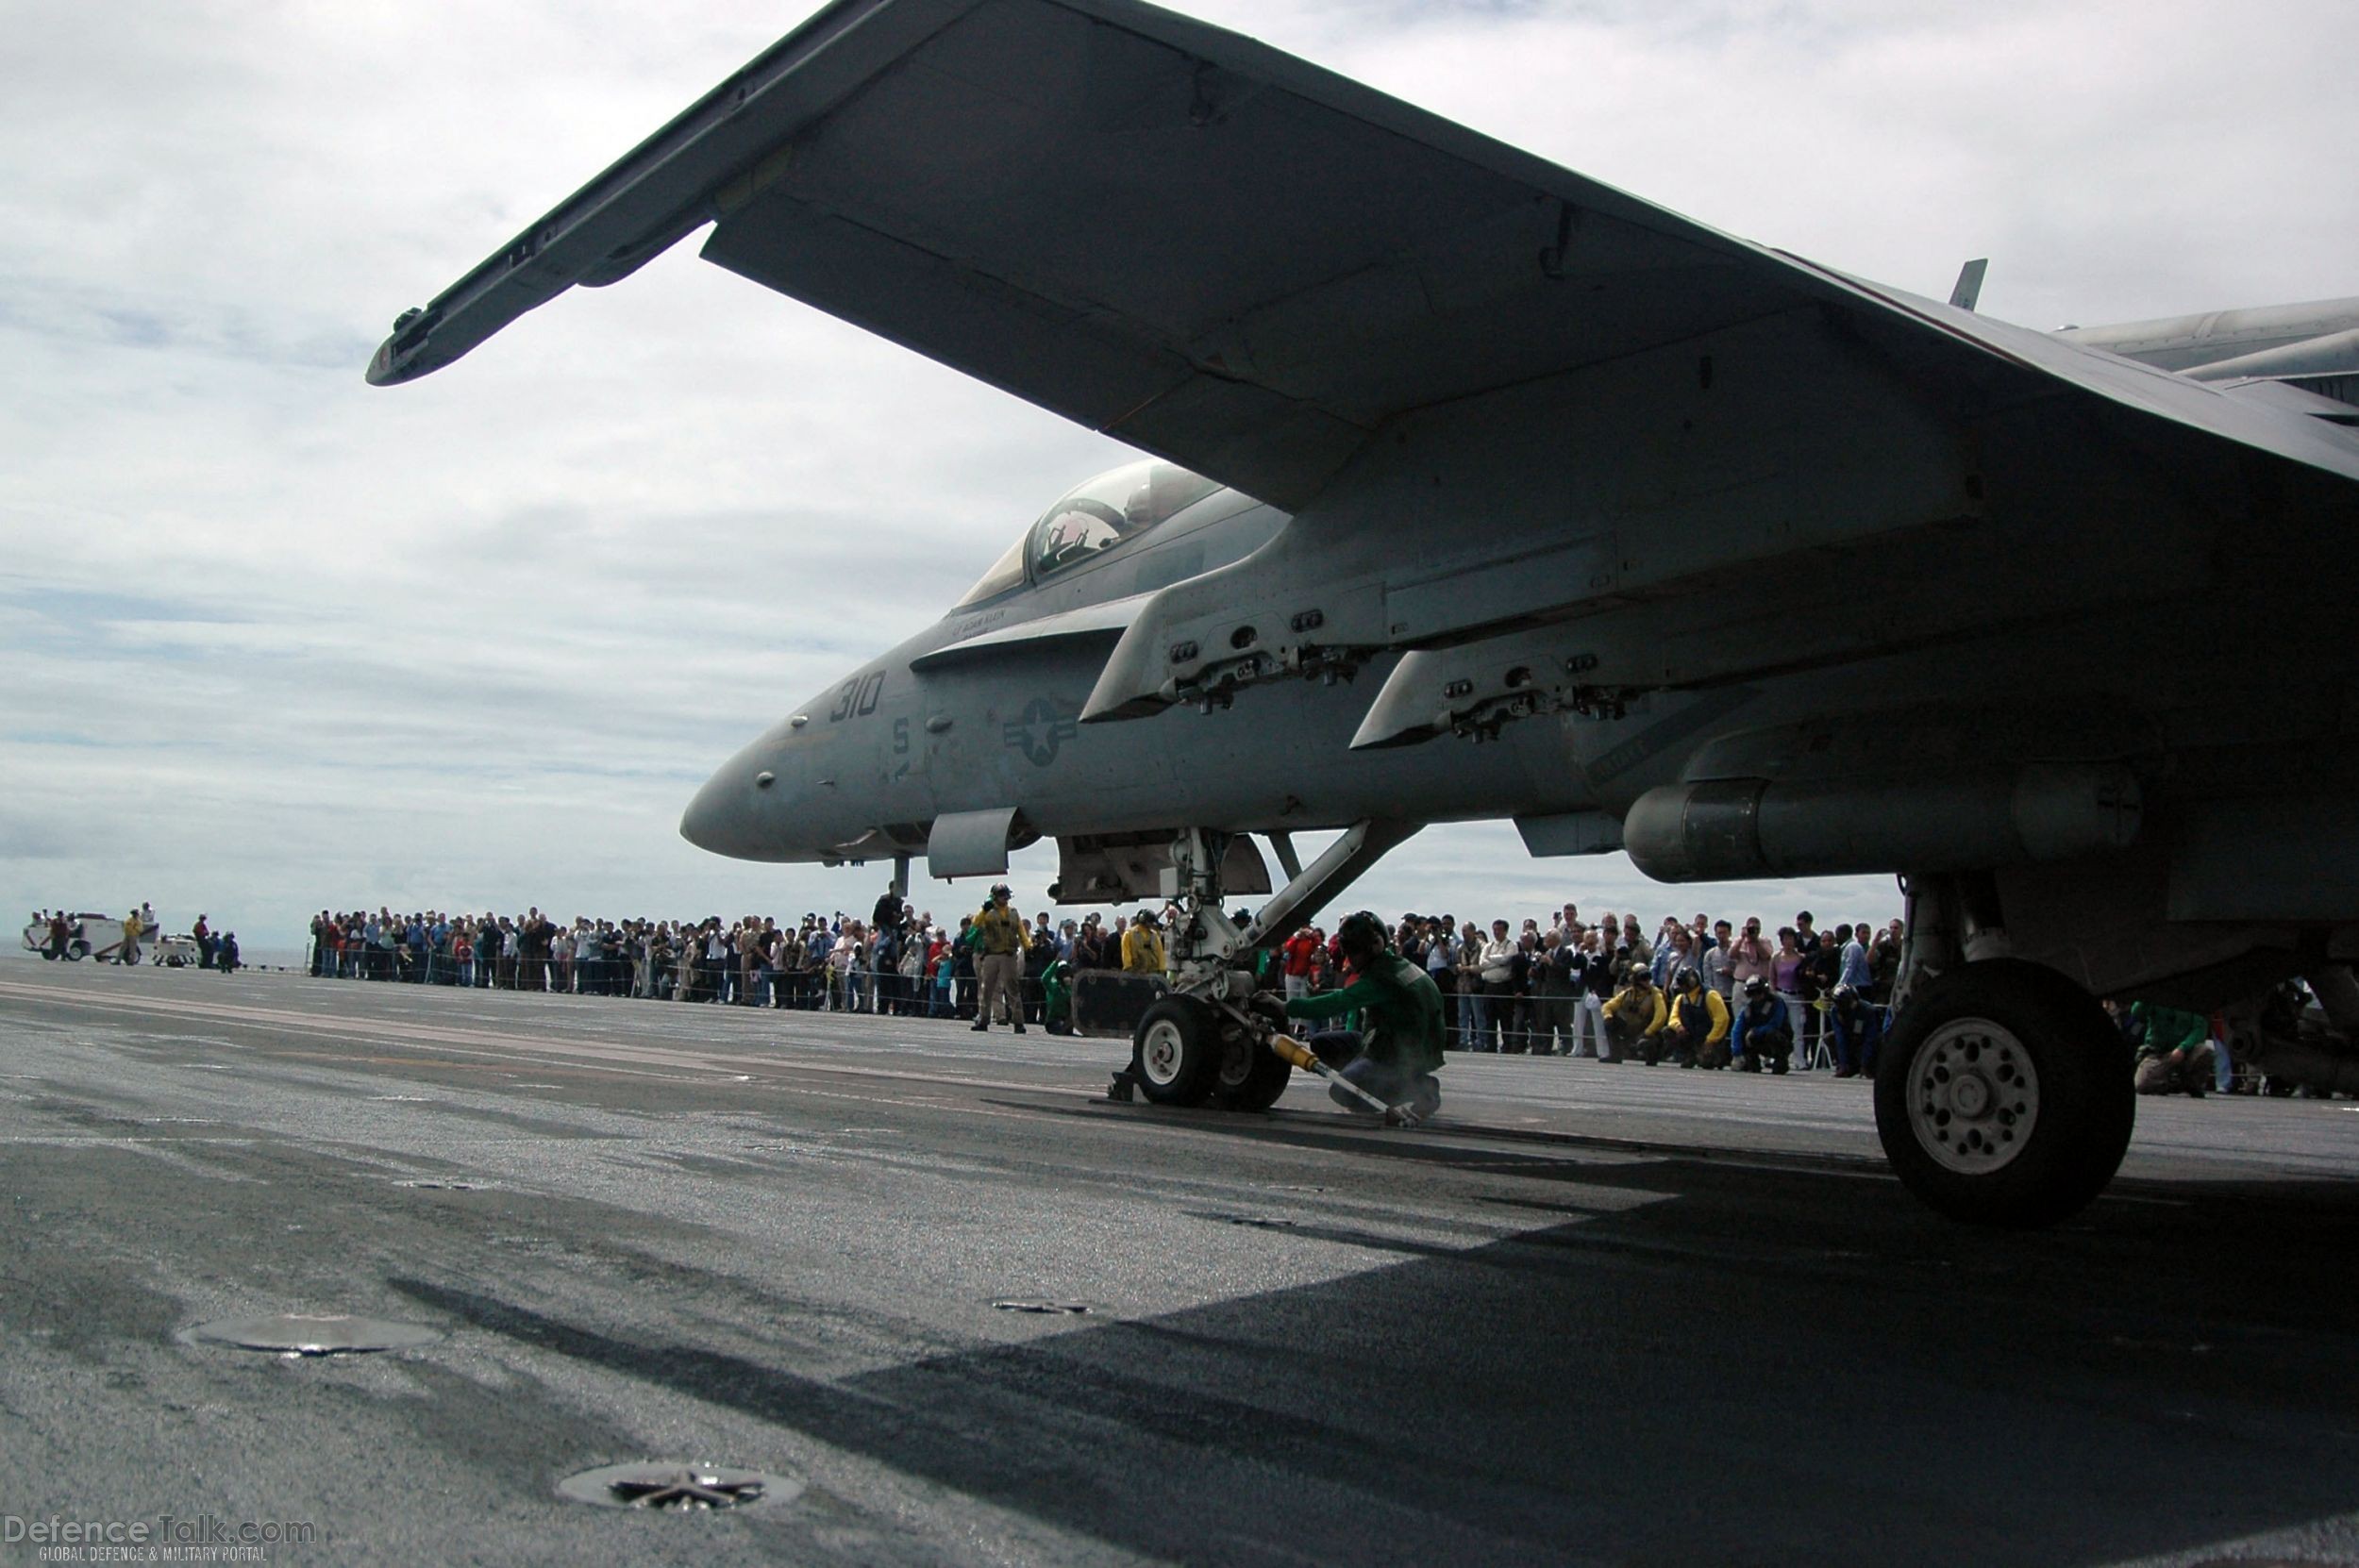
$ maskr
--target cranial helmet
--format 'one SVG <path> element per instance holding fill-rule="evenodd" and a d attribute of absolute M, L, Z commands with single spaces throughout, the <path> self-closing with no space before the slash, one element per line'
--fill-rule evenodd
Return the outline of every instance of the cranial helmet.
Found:
<path fill-rule="evenodd" d="M 1673 985 L 1675 990 L 1685 991 L 1696 988 L 1700 982 L 1700 977 L 1695 966 L 1683 963 L 1676 971 L 1673 977 Z"/>
<path fill-rule="evenodd" d="M 1758 998 L 1766 994 L 1768 990 L 1767 984 L 1761 976 L 1749 976 L 1744 983 L 1743 990 L 1747 998 Z"/>
<path fill-rule="evenodd" d="M 1837 1005 L 1844 1005 L 1857 1000 L 1858 994 L 1856 988 L 1849 984 L 1837 984 L 1832 993 L 1832 999 Z"/>
<path fill-rule="evenodd" d="M 1345 917 L 1338 928 L 1338 942 L 1347 952 L 1371 958 L 1383 952 L 1389 943 L 1384 923 L 1374 912 L 1363 909 Z"/>

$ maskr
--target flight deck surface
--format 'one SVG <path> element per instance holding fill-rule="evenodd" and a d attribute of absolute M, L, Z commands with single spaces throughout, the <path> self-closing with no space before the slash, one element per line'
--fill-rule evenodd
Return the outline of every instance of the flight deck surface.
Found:
<path fill-rule="evenodd" d="M 2359 1367 L 2351 1334 L 2359 1119 L 2346 1103 L 2147 1100 L 2121 1179 L 2070 1225 L 2033 1236 L 1967 1230 L 1932 1217 L 1882 1168 L 1862 1083 L 1453 1056 L 1440 1122 L 1406 1132 L 1357 1125 L 1301 1079 L 1269 1116 L 1106 1104 L 1117 1045 L 943 1023 L 25 961 L 0 964 L 0 1153 L 8 1171 L 0 1320 L 0 1513 L 25 1519 L 308 1522 L 317 1536 L 256 1561 L 2034 1563 L 2359 1560 Z M 766 1473 L 769 1501 L 690 1520 L 586 1507 L 556 1490 L 577 1473 L 655 1459 Z M 290 1357 L 236 1348 L 195 1328 L 282 1313 L 356 1315 L 431 1331 L 432 1343 L 360 1356 Z"/>

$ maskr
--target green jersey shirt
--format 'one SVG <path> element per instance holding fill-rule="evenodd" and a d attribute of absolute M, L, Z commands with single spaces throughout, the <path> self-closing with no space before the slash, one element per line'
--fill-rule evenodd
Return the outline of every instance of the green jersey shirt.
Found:
<path fill-rule="evenodd" d="M 1363 1046 L 1365 1056 L 1384 1065 L 1407 1071 L 1432 1073 L 1443 1065 L 1446 1029 L 1442 998 L 1437 986 L 1426 973 L 1396 953 L 1386 952 L 1343 989 L 1286 1001 L 1287 1016 L 1321 1020 L 1357 1011 L 1364 1017 Z"/>

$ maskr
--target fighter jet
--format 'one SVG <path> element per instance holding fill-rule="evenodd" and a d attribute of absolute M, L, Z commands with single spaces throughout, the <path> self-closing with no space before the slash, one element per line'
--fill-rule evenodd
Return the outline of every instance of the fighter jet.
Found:
<path fill-rule="evenodd" d="M 1141 1018 L 1131 1071 L 1152 1099 L 1263 1101 L 1272 1032 L 1246 1005 L 1240 964 L 1426 821 L 1509 815 L 1535 855 L 1621 850 L 1664 881 L 1887 871 L 1903 876 L 1912 933 L 1875 1099 L 1882 1142 L 1911 1190 L 1952 1217 L 2025 1226 L 2074 1212 L 2111 1179 L 2133 1128 L 2130 1068 L 2099 995 L 2216 1009 L 2302 974 L 2346 1027 L 2359 1017 L 2359 655 L 2343 630 L 2359 571 L 2359 298 L 2046 334 L 1975 314 L 1976 266 L 1945 304 L 1731 237 L 1241 37 L 1129 0 L 841 0 L 762 54 L 393 330 L 368 370 L 379 385 L 426 375 L 575 284 L 609 285 L 699 230 L 706 259 L 1137 447 L 1152 459 L 1067 492 L 941 624 L 807 703 L 726 765 L 690 807 L 682 830 L 718 852 L 767 859 L 926 854 L 935 874 L 985 874 L 1035 837 L 1059 842 L 1062 897 L 1177 896 L 1169 995 Z M 1224 908 L 1270 883 L 1249 834 L 1267 833 L 1287 879 L 1241 925 Z M 1326 855 L 1299 865 L 1291 832 L 1346 828 Z"/>

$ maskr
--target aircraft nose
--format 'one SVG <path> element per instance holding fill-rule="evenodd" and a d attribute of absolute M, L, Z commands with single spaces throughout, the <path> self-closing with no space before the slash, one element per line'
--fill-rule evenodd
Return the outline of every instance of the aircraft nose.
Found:
<path fill-rule="evenodd" d="M 777 778 L 769 764 L 745 753 L 734 758 L 701 787 L 685 810 L 678 828 L 683 838 L 698 847 L 720 856 L 743 859 L 769 859 L 764 853 L 761 825 L 763 806 L 776 790 Z"/>

